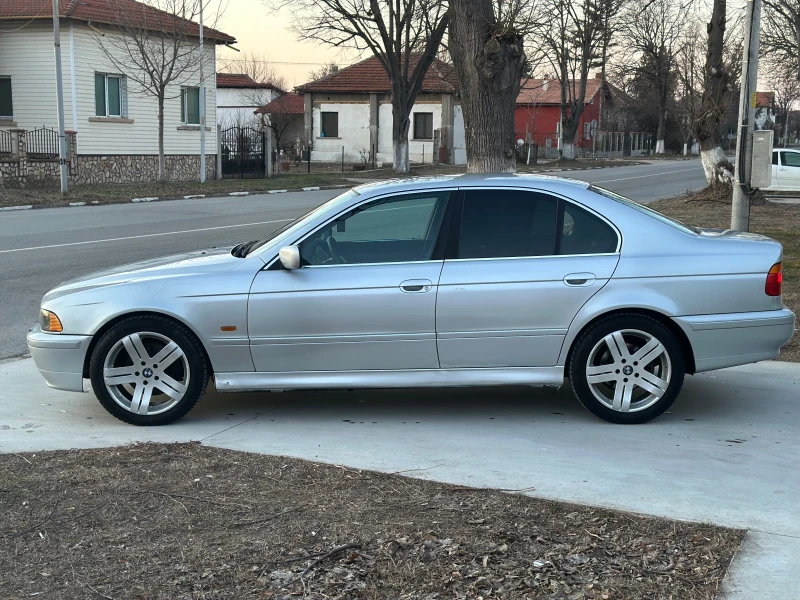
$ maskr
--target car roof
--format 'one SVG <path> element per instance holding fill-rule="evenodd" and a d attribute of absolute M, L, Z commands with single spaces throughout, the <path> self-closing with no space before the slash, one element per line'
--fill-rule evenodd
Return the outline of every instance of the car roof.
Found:
<path fill-rule="evenodd" d="M 393 179 L 366 183 L 352 188 L 360 194 L 375 194 L 423 188 L 431 189 L 453 187 L 480 187 L 484 186 L 499 187 L 522 187 L 554 189 L 563 186 L 584 189 L 588 188 L 590 184 L 583 181 L 548 175 L 508 173 L 496 174 L 470 174 L 425 176 Z"/>

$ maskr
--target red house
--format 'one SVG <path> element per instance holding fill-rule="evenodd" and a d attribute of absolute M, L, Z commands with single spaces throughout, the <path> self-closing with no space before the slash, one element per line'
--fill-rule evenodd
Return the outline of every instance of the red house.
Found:
<path fill-rule="evenodd" d="M 539 145 L 539 155 L 545 157 L 557 156 L 560 116 L 561 86 L 558 80 L 530 79 L 524 81 L 517 99 L 515 115 L 515 139 Z M 601 97 L 603 93 L 602 81 L 599 75 L 587 81 L 584 108 L 574 142 L 577 154 L 582 154 L 593 150 L 602 151 L 603 141 L 598 134 L 602 129 L 606 131 L 605 152 L 623 154 L 623 133 L 614 133 L 614 127 L 609 123 L 608 112 L 613 106 L 617 109 L 627 103 L 618 101 L 625 98 L 625 94 L 606 82 L 603 104 L 604 120 L 600 122 Z M 644 150 L 646 134 L 633 133 L 628 132 L 628 151 L 635 152 Z M 594 121 L 596 129 L 593 135 L 592 125 Z"/>

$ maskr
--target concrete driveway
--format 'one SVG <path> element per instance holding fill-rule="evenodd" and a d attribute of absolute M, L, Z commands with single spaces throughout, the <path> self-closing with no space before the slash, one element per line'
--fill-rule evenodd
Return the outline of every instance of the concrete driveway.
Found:
<path fill-rule="evenodd" d="M 228 395 L 209 394 L 187 418 L 169 427 L 136 429 L 111 418 L 91 395 L 47 390 L 30 359 L 0 363 L 3 394 L 0 406 L 0 453 L 83 447 L 98 447 L 150 440 L 164 442 L 198 440 L 208 445 L 261 453 L 278 454 L 383 471 L 406 471 L 409 475 L 474 486 L 521 490 L 536 496 L 609 507 L 673 518 L 703 521 L 750 529 L 743 549 L 736 558 L 723 594 L 730 600 L 800 599 L 800 512 L 797 508 L 800 495 L 800 364 L 769 362 L 687 378 L 684 391 L 670 412 L 646 426 L 614 426 L 595 419 L 578 405 L 568 387 L 559 391 L 524 388 L 421 391 L 411 390 Z"/>

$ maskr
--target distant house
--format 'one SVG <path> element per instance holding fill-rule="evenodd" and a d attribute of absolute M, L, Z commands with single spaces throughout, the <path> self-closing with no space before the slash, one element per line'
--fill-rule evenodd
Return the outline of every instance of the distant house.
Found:
<path fill-rule="evenodd" d="M 216 73 L 217 110 L 217 120 L 223 128 L 239 125 L 256 125 L 261 122 L 255 115 L 255 111 L 283 93 L 283 91 L 269 83 L 256 82 L 248 74 Z"/>
<path fill-rule="evenodd" d="M 306 149 L 304 134 L 304 123 L 305 101 L 303 94 L 291 92 L 279 96 L 255 111 L 255 115 L 265 115 L 274 133 L 278 150 L 300 156 L 300 151 Z"/>
<path fill-rule="evenodd" d="M 296 91 L 304 95 L 304 138 L 312 147 L 311 159 L 322 161 L 340 161 L 343 151 L 346 162 L 358 162 L 363 157 L 389 163 L 393 162 L 391 88 L 389 78 L 377 58 L 371 57 L 321 79 L 299 86 Z M 424 80 L 412 111 L 409 133 L 411 163 L 432 162 L 436 136 L 441 140 L 442 162 L 457 164 L 466 164 L 463 117 L 457 93 L 457 82 L 452 65 L 435 59 Z M 419 59 L 419 55 L 412 55 L 411 70 Z"/>
<path fill-rule="evenodd" d="M 594 151 L 604 152 L 608 155 L 641 154 L 646 152 L 651 134 L 636 131 L 630 118 L 626 118 L 627 104 L 630 99 L 621 91 L 607 82 L 605 87 L 599 75 L 587 81 L 584 106 L 575 140 L 576 153 L 583 154 Z M 522 82 L 515 113 L 515 137 L 525 143 L 537 143 L 541 157 L 558 157 L 560 131 L 560 120 L 561 86 L 559 80 L 527 79 Z M 601 99 L 604 104 L 603 109 L 604 119 L 600 121 Z M 577 89 L 579 82 L 570 82 Z"/>
<path fill-rule="evenodd" d="M 756 129 L 773 129 L 776 121 L 775 104 L 774 92 L 756 92 L 756 100 L 754 124 Z"/>
<path fill-rule="evenodd" d="M 114 68 L 98 45 L 97 37 L 102 34 L 106 39 L 119 35 L 114 5 L 106 0 L 60 1 L 61 48 L 65 115 L 70 145 L 69 178 L 79 183 L 148 181 L 158 176 L 158 104 L 153 97 L 139 93 L 135 83 Z M 51 0 L 1 0 L 0 5 L 0 185 L 21 186 L 34 185 L 56 180 L 58 176 L 57 111 Z M 165 147 L 167 174 L 170 179 L 195 179 L 199 172 L 199 74 L 168 88 L 165 109 Z M 214 178 L 216 165 L 216 94 L 213 84 L 206 91 L 207 117 L 207 178 Z M 214 68 L 217 45 L 236 43 L 234 37 L 210 28 L 205 28 L 206 62 Z M 137 8 L 147 27 L 161 22 L 164 14 L 144 3 L 124 0 Z M 196 31 L 199 37 L 198 25 L 191 22 L 190 33 Z"/>

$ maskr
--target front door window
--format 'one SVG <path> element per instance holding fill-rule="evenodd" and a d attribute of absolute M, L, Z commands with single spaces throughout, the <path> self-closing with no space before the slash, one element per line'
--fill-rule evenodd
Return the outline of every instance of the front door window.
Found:
<path fill-rule="evenodd" d="M 302 266 L 323 266 L 341 264 L 367 264 L 426 261 L 431 259 L 450 192 L 443 191 L 389 197 L 357 207 L 319 229 L 300 244 Z"/>

